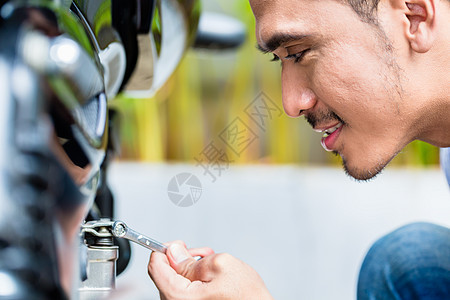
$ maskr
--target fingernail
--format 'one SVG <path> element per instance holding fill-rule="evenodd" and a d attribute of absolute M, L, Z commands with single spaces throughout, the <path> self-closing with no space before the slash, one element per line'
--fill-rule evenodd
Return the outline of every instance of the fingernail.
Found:
<path fill-rule="evenodd" d="M 185 248 L 177 244 L 173 244 L 169 246 L 169 249 L 172 257 L 175 261 L 178 264 L 184 261 L 190 257 L 189 254 Z"/>

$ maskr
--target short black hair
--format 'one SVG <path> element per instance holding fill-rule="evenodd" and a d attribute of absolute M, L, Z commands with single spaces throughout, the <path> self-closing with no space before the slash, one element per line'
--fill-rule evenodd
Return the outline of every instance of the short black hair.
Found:
<path fill-rule="evenodd" d="M 378 23 L 377 13 L 378 7 L 380 0 L 344 0 L 348 3 L 361 19 L 363 21 L 367 23 L 377 25 Z"/>

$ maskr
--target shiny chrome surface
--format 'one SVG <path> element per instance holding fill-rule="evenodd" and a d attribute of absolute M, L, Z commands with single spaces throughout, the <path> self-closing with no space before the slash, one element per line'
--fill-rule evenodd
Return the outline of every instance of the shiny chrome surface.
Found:
<path fill-rule="evenodd" d="M 221 14 L 209 12 L 202 12 L 197 31 L 196 39 L 194 45 L 195 49 L 215 49 L 219 50 L 228 49 L 234 49 L 240 46 L 246 40 L 246 28 L 243 23 L 229 16 Z"/>
<path fill-rule="evenodd" d="M 80 21 L 86 29 L 89 34 L 93 36 L 89 37 L 94 41 L 99 50 L 105 50 L 111 43 L 120 41 L 120 38 L 114 29 L 112 24 L 111 7 L 111 0 L 98 0 L 94 1 L 84 0 L 75 0 L 76 7 L 82 13 L 77 15 L 82 18 Z"/>
<path fill-rule="evenodd" d="M 139 59 L 136 70 L 126 88 L 126 92 L 133 97 L 150 97 L 164 84 L 176 68 L 187 48 L 194 40 L 200 14 L 200 1 L 158 0 L 154 11 L 153 22 L 149 34 L 139 35 L 138 39 L 140 52 L 144 54 Z"/>
<path fill-rule="evenodd" d="M 100 177 L 100 166 L 104 159 L 107 140 L 107 106 L 101 65 L 96 51 L 78 20 L 68 9 L 67 4 L 59 1 L 14 1 L 3 6 L 1 12 L 3 20 L 0 30 L 0 46 L 1 114 L 5 114 L 0 123 L 0 141 L 3 146 L 0 155 L 0 203 L 3 216 L 0 228 L 0 239 L 6 248 L 0 249 L 1 271 L 20 286 L 15 299 L 31 299 L 26 296 L 42 292 L 36 299 L 61 299 L 63 294 L 72 295 L 77 266 L 77 252 L 79 228 L 94 200 Z M 37 282 L 31 282 L 21 275 L 27 272 L 39 275 Z M 8 256 L 7 251 L 20 254 Z M 10 266 L 3 265 L 6 260 Z"/>
<path fill-rule="evenodd" d="M 87 250 L 87 279 L 81 283 L 79 290 L 79 300 L 92 300 L 105 299 L 108 297 L 115 287 L 116 261 L 118 257 L 118 246 L 89 246 Z"/>
<path fill-rule="evenodd" d="M 6 62 L 4 58 L 0 56 L 0 91 L 2 91 L 0 94 L 0 141 L 3 141 L 7 143 L 10 142 L 11 137 L 9 135 L 10 129 L 13 124 L 12 90 L 11 77 L 11 66 Z M 8 156 L 9 147 L 0 147 L 0 168 L 3 170 L 10 168 Z M 0 197 L 3 198 L 5 192 L 3 186 L 0 186 Z M 7 173 L 3 172 L 0 175 L 0 180 L 4 181 Z"/>
<path fill-rule="evenodd" d="M 103 79 L 97 67 L 87 53 L 81 48 L 77 42 L 65 35 L 50 38 L 36 31 L 30 31 L 23 34 L 21 47 L 22 55 L 25 62 L 35 70 L 48 78 L 48 81 L 54 92 L 71 114 L 74 124 L 88 141 L 90 145 L 96 148 L 101 148 L 105 134 L 107 109 L 104 91 Z"/>
<path fill-rule="evenodd" d="M 89 221 L 82 225 L 81 234 L 83 241 L 82 250 L 85 249 L 86 259 L 82 263 L 86 262 L 86 265 L 81 267 L 82 279 L 78 291 L 80 300 L 106 299 L 115 287 L 116 271 L 116 262 L 118 258 L 118 246 L 113 245 L 112 227 L 114 223 L 108 219 L 101 219 L 94 221 Z"/>
<path fill-rule="evenodd" d="M 111 0 L 90 1 L 84 0 L 75 0 L 72 8 L 83 26 L 98 54 L 103 67 L 103 74 L 107 99 L 111 99 L 115 97 L 119 90 L 125 73 L 126 59 L 126 53 L 119 36 L 112 24 L 111 5 Z"/>
<path fill-rule="evenodd" d="M 0 144 L 2 145 L 0 153 L 0 217 L 0 241 L 2 245 L 0 252 L 2 283 L 9 282 L 8 286 L 0 285 L 0 294 L 6 299 L 43 299 L 51 297 L 60 298 L 64 296 L 63 287 L 68 294 L 73 274 L 67 274 L 65 270 L 70 269 L 75 259 L 70 251 L 65 251 L 66 264 L 55 272 L 58 261 L 55 246 L 70 245 L 71 235 L 55 235 L 55 229 L 59 232 L 70 232 L 70 229 L 57 222 L 58 216 L 62 214 L 67 207 L 77 206 L 82 207 L 86 202 L 80 199 L 80 195 L 70 189 L 70 183 L 67 179 L 66 174 L 52 156 L 50 146 L 52 142 L 52 127 L 48 117 L 45 113 L 45 92 L 42 88 L 40 76 L 11 51 L 15 47 L 18 36 L 10 26 L 11 31 L 0 31 L 0 39 L 4 42 L 0 47 L 0 114 L 2 114 L 0 126 Z M 73 213 L 67 216 L 66 222 L 80 217 Z M 36 273 L 37 277 L 23 276 Z M 65 193 L 70 190 L 70 197 Z"/>

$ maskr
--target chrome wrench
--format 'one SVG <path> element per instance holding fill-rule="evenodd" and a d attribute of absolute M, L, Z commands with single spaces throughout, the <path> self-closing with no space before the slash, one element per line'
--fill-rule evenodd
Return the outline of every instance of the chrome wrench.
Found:
<path fill-rule="evenodd" d="M 114 236 L 120 238 L 124 238 L 136 243 L 140 245 L 153 251 L 157 251 L 166 254 L 167 246 L 155 240 L 141 234 L 128 227 L 124 222 L 120 221 L 115 221 L 112 226 L 112 230 L 111 231 Z"/>

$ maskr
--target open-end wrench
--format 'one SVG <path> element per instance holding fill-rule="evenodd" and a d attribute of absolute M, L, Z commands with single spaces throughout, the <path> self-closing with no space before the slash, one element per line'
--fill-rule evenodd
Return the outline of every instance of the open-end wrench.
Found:
<path fill-rule="evenodd" d="M 112 234 L 116 237 L 120 238 L 124 238 L 136 243 L 153 251 L 157 251 L 166 254 L 167 246 L 157 241 L 143 235 L 135 231 L 127 226 L 124 222 L 120 221 L 115 221 L 112 226 Z"/>

